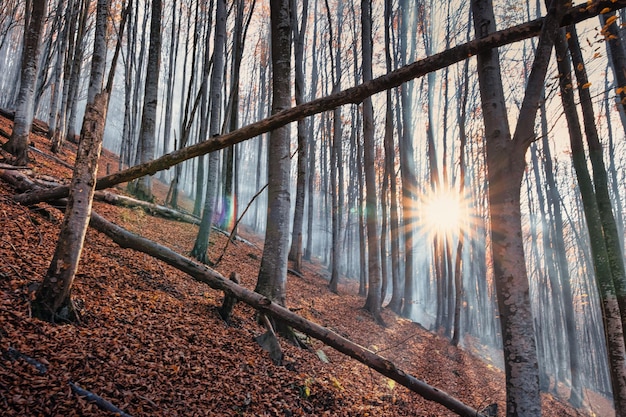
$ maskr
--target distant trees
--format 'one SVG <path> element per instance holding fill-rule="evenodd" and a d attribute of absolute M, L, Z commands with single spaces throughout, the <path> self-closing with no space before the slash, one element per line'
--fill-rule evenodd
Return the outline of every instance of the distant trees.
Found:
<path fill-rule="evenodd" d="M 205 262 L 214 210 L 223 215 L 217 225 L 228 228 L 235 201 L 261 194 L 242 221 L 267 234 L 257 289 L 283 304 L 286 285 L 286 248 L 298 271 L 304 258 L 328 267 L 330 289 L 336 292 L 341 277 L 358 278 L 368 308 L 377 320 L 392 284 L 390 309 L 430 327 L 442 327 L 454 343 L 497 345 L 502 334 L 506 353 L 523 359 L 506 365 L 509 375 L 518 364 L 529 380 L 528 413 L 536 412 L 533 361 L 552 372 L 558 369 L 554 384 L 572 381 L 572 404 L 581 405 L 584 384 L 610 389 L 607 368 L 592 365 L 605 360 L 599 307 L 593 283 L 583 211 L 572 174 L 560 151 L 549 152 L 560 122 L 549 115 L 559 113 L 552 84 L 541 97 L 544 115 L 541 146 L 532 146 L 533 170 L 525 170 L 524 157 L 536 121 L 527 104 L 519 111 L 523 125 L 512 140 L 506 120 L 516 115 L 514 105 L 508 115 L 504 105 L 520 104 L 523 89 L 545 84 L 541 75 L 527 85 L 521 80 L 530 68 L 512 64 L 509 58 L 520 44 L 500 50 L 502 89 L 511 93 L 503 97 L 497 83 L 486 80 L 483 60 L 498 53 L 485 50 L 536 34 L 542 22 L 531 22 L 493 36 L 488 33 L 496 16 L 488 17 L 489 25 L 478 26 L 477 41 L 451 48 L 470 32 L 468 3 L 451 13 L 451 6 L 429 1 L 385 1 L 384 27 L 379 12 L 383 2 L 291 1 L 290 19 L 276 26 L 276 19 L 286 13 L 284 2 L 272 2 L 273 41 L 273 64 L 269 66 L 266 9 L 238 0 L 229 8 L 223 0 L 207 3 L 184 0 L 129 2 L 131 30 L 124 43 L 124 92 L 111 96 L 123 119 L 110 112 L 114 137 L 123 136 L 120 167 L 139 165 L 98 182 L 98 187 L 129 181 L 175 165 L 167 203 L 185 210 L 189 199 L 195 200 L 194 213 L 205 217 L 192 254 Z M 102 16 L 89 14 L 94 2 L 83 0 L 54 0 L 55 9 L 46 26 L 47 49 L 37 83 L 40 111 L 47 116 L 57 152 L 61 148 L 84 97 L 93 97 L 103 82 L 95 80 L 85 95 L 82 71 L 95 64 L 104 43 L 94 46 L 92 63 L 89 32 Z M 476 211 L 459 238 L 425 237 L 418 219 L 422 217 L 419 193 L 431 187 L 460 189 Z M 603 203 L 623 207 L 623 144 L 616 130 L 609 127 L 615 106 L 605 103 L 606 116 L 586 118 L 610 138 L 608 150 L 598 141 L 592 142 L 595 191 L 598 195 L 596 172 L 601 152 L 612 154 Z M 24 5 L 9 1 L 0 3 L 0 66 L 8 62 L 22 47 L 12 44 Z M 615 48 L 621 17 L 604 12 L 602 32 Z M 168 55 L 160 92 L 157 88 L 160 72 L 152 39 L 162 30 L 166 40 L 158 49 Z M 298 122 L 297 169 L 290 172 L 289 158 L 295 155 L 285 123 Z M 11 75 L 0 74 L 2 104 L 18 93 Z M 293 37 L 295 81 L 287 67 L 285 25 Z M 292 174 L 297 174 L 292 234 L 283 229 L 290 224 L 289 188 Z M 619 101 L 624 90 L 608 71 L 606 96 Z M 623 281 L 618 266 L 624 253 L 613 255 L 613 287 Z M 572 8 L 568 15 L 600 13 L 596 2 L 585 10 Z M 478 81 L 467 57 L 480 52 Z M 479 85 L 492 96 L 480 106 L 475 94 Z M 620 211 L 616 211 L 617 237 L 610 243 L 623 241 Z M 602 301 L 623 296 L 617 288 L 601 294 Z M 158 28 L 155 22 L 157 1 L 166 10 Z M 442 21 L 447 25 L 445 47 L 437 33 Z M 272 117 L 265 119 L 270 102 L 269 79 L 273 83 Z M 295 109 L 291 109 L 289 82 L 295 86 Z M 538 335 L 538 355 L 532 355 L 532 334 Z M 584 65 L 587 51 L 584 44 L 576 69 Z M 367 83 L 341 92 L 340 86 L 363 81 Z M 269 172 L 269 192 L 264 194 L 265 172 Z M 395 72 L 424 53 L 429 56 Z M 374 74 L 386 70 L 392 74 L 374 80 Z M 539 6 L 526 2 L 528 16 Z M 441 69 L 426 80 L 409 81 Z M 499 299 L 500 315 L 494 312 L 496 291 Z M 248 28 L 254 39 L 243 47 Z M 619 62 L 619 53 L 610 53 L 611 62 Z M 156 157 L 156 148 L 166 156 L 144 163 Z M 36 197 L 18 196 L 25 204 Z M 502 301 L 510 287 L 513 298 Z M 169 180 L 170 174 L 163 171 L 159 179 Z M 320 94 L 329 96 L 306 104 Z M 546 338 L 554 331 L 556 343 Z M 502 107 L 490 112 L 492 103 Z"/>
<path fill-rule="evenodd" d="M 40 43 L 47 7 L 47 1 L 39 1 L 27 0 L 25 7 L 24 38 L 24 46 L 21 61 L 20 89 L 16 104 L 16 108 L 13 131 L 10 140 L 2 147 L 15 157 L 14 164 L 19 165 L 26 165 L 29 160 L 28 155 L 29 137 L 34 115 L 34 100 L 35 86 L 38 70 Z"/>

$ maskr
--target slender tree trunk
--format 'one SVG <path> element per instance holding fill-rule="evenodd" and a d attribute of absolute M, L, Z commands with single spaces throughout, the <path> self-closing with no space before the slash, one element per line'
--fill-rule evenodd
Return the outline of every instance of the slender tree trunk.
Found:
<path fill-rule="evenodd" d="M 26 6 L 27 15 L 24 30 L 24 46 L 22 54 L 22 66 L 20 78 L 20 88 L 17 102 L 12 135 L 8 142 L 4 144 L 4 149 L 15 156 L 14 164 L 19 165 L 25 165 L 29 162 L 28 154 L 29 138 L 34 112 L 34 90 L 37 76 L 41 34 L 43 30 L 43 24 L 46 14 L 47 1 L 36 1 L 28 0 Z"/>
<path fill-rule="evenodd" d="M 287 266 L 289 246 L 290 176 L 290 126 L 284 126 L 271 132 L 268 155 L 272 162 L 268 167 L 268 205 L 264 249 L 257 283 L 254 291 L 266 296 L 278 304 L 284 306 L 286 299 L 286 288 Z M 291 39 L 290 0 L 270 0 L 271 24 L 271 53 L 273 75 L 272 80 L 273 90 L 272 115 L 291 106 L 290 74 L 291 70 Z"/>
<path fill-rule="evenodd" d="M 174 89 L 176 82 L 174 75 L 176 69 L 180 37 L 178 36 L 180 29 L 180 16 L 177 22 L 177 10 L 178 8 L 176 0 L 172 0 L 172 14 L 169 50 L 168 69 L 166 85 L 165 110 L 164 119 L 163 143 L 162 154 L 167 154 L 172 148 L 171 144 L 172 126 L 172 119 L 174 96 Z M 173 180 L 172 194 L 178 191 L 179 179 L 176 174 L 180 175 L 180 172 L 176 172 Z M 161 175 L 161 180 L 166 180 L 165 170 Z M 172 208 L 176 208 L 177 202 L 177 197 L 174 205 L 172 203 Z M 176 143 L 173 148 L 176 149 Z"/>
<path fill-rule="evenodd" d="M 157 111 L 161 48 L 161 22 L 162 0 L 152 0 L 152 4 L 150 30 L 150 44 L 148 54 L 148 61 L 146 69 L 146 77 L 141 125 L 139 137 L 139 157 L 140 163 L 145 163 L 155 158 L 154 157 L 156 138 L 156 123 Z M 148 201 L 153 201 L 151 176 L 142 176 L 135 184 L 133 192 L 140 199 Z"/>
<path fill-rule="evenodd" d="M 467 135 L 465 126 L 467 118 L 467 105 L 469 93 L 469 59 L 464 62 L 463 75 L 463 85 L 457 88 L 457 97 L 459 98 L 458 115 L 459 137 L 460 142 L 459 155 L 459 194 L 463 200 L 465 196 L 466 168 L 465 156 L 467 140 Z M 453 346 L 457 346 L 461 338 L 461 308 L 464 300 L 463 277 L 462 269 L 463 261 L 463 253 L 465 233 L 465 225 L 459 225 L 459 238 L 456 249 L 454 275 L 455 289 L 455 299 L 453 323 L 453 329 L 451 343 Z"/>
<path fill-rule="evenodd" d="M 374 131 L 373 108 L 370 96 L 363 101 L 363 137 L 366 196 L 367 237 L 368 257 L 368 292 L 365 307 L 374 317 L 377 322 L 383 323 L 381 315 L 381 283 L 380 250 L 378 223 L 377 196 L 375 166 L 375 150 Z M 364 82 L 370 81 L 372 77 L 372 57 L 371 0 L 361 0 L 361 9 L 362 39 L 363 61 L 362 69 Z"/>
<path fill-rule="evenodd" d="M 297 131 L 298 153 L 295 204 L 292 233 L 292 238 L 289 259 L 293 261 L 295 270 L 301 273 L 302 265 L 303 229 L 304 207 L 306 192 L 307 169 L 308 165 L 307 154 L 308 147 L 307 136 L 307 119 L 298 120 Z M 297 21 L 297 2 L 292 0 L 292 26 L 294 42 L 295 70 L 295 99 L 296 105 L 304 104 L 305 90 L 304 65 L 304 40 L 306 32 L 308 17 L 308 0 L 302 0 L 302 15 L 299 27 Z"/>
<path fill-rule="evenodd" d="M 589 150 L 589 155 L 593 171 L 593 180 L 595 191 L 595 198 L 597 202 L 608 258 L 611 269 L 612 279 L 621 313 L 622 327 L 626 327 L 626 274 L 624 264 L 624 257 L 622 252 L 612 205 L 609 193 L 608 178 L 603 158 L 603 147 L 600 142 L 597 130 L 591 95 L 588 88 L 588 79 L 575 27 L 571 25 L 567 29 L 570 34 L 568 43 L 574 69 L 576 76 L 583 117 L 585 133 Z"/>
<path fill-rule="evenodd" d="M 94 46 L 92 54 L 90 80 L 88 90 L 87 102 L 92 103 L 98 93 L 102 91 L 103 86 L 107 47 L 106 36 L 95 36 Z M 97 33 L 106 33 L 107 15 L 109 8 L 110 0 L 97 0 L 96 20 L 95 24 Z"/>
<path fill-rule="evenodd" d="M 87 31 L 87 22 L 89 14 L 89 0 L 83 0 L 79 8 L 80 12 L 80 20 L 78 25 L 74 47 L 74 53 L 71 62 L 71 70 L 69 82 L 70 83 L 67 100 L 67 107 L 65 115 L 66 119 L 65 125 L 66 129 L 65 136 L 65 140 L 76 143 L 77 132 L 76 131 L 78 103 L 80 91 L 80 84 L 82 65 L 85 53 L 86 43 L 84 39 Z M 54 142 L 52 152 L 57 152 L 61 151 L 62 147 L 54 148 Z"/>
<path fill-rule="evenodd" d="M 582 133 L 575 105 L 572 83 L 570 62 L 567 58 L 567 52 L 563 35 L 557 45 L 557 49 L 560 78 L 560 88 L 564 113 L 567 120 L 572 152 L 572 160 L 576 175 L 583 204 L 583 209 L 589 234 L 589 239 L 598 291 L 602 307 L 602 313 L 609 364 L 610 376 L 616 413 L 617 417 L 621 417 L 626 409 L 626 354 L 620 308 L 612 276 L 611 267 L 602 228 L 602 224 L 592 181 L 587 166 L 587 159 L 585 155 Z"/>
<path fill-rule="evenodd" d="M 398 204 L 397 181 L 395 170 L 394 118 L 393 111 L 392 90 L 387 90 L 386 97 L 387 101 L 386 105 L 385 124 L 385 152 L 386 170 L 390 176 L 391 200 L 390 214 L 391 250 L 392 292 L 391 298 L 388 307 L 397 314 L 401 314 L 402 304 L 403 286 L 404 282 L 400 273 L 400 230 L 398 214 L 399 210 Z M 392 72 L 392 61 L 391 54 L 393 47 L 390 33 L 392 24 L 391 20 L 392 4 L 391 0 L 385 0 L 385 7 L 384 11 L 385 21 L 385 59 L 387 72 Z"/>
<path fill-rule="evenodd" d="M 402 178 L 402 224 L 405 262 L 404 273 L 404 297 L 402 309 L 402 316 L 409 318 L 413 318 L 415 311 L 415 273 L 414 250 L 414 234 L 416 219 L 414 208 L 417 189 L 418 185 L 416 175 L 415 158 L 413 142 L 413 128 L 412 124 L 409 83 L 401 87 L 400 96 L 402 116 L 402 133 L 399 141 L 400 165 L 400 170 Z M 400 50 L 401 64 L 405 64 L 408 54 L 409 20 L 408 22 L 409 8 L 408 0 L 400 0 L 400 9 L 401 18 L 400 27 Z"/>
<path fill-rule="evenodd" d="M 209 125 L 209 133 L 211 137 L 219 135 L 221 131 L 221 117 L 220 110 L 222 103 L 222 87 L 225 62 L 226 14 L 226 0 L 217 0 L 217 4 L 213 61 L 213 68 L 210 79 L 210 90 L 211 102 Z M 209 241 L 217 195 L 219 159 L 219 152 L 214 152 L 209 155 L 209 162 L 206 192 L 201 224 L 191 254 L 194 257 L 204 263 L 209 263 L 208 252 Z M 209 38 L 207 35 L 207 45 L 205 49 L 205 75 L 208 68 L 209 47 L 208 42 Z M 201 141 L 206 127 L 201 129 L 200 133 Z M 208 81 L 204 76 L 203 85 Z"/>

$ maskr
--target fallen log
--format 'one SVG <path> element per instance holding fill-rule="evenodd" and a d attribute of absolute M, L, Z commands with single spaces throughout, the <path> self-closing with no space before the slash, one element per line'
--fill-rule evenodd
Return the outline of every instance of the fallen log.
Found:
<path fill-rule="evenodd" d="M 231 146 L 283 126 L 289 123 L 348 104 L 356 104 L 373 95 L 399 86 L 404 83 L 464 60 L 482 51 L 495 48 L 530 38 L 539 34 L 545 18 L 544 17 L 495 32 L 481 38 L 472 40 L 411 63 L 372 80 L 326 96 L 281 111 L 261 120 L 219 136 L 182 148 L 145 163 L 99 178 L 96 185 L 97 191 L 147 175 L 151 175 L 189 159 Z M 570 7 L 561 21 L 561 26 L 577 23 L 600 14 L 626 7 L 626 0 L 600 0 Z M 28 205 L 41 201 L 58 199 L 67 196 L 69 192 L 69 186 L 63 186 L 35 196 L 29 195 L 19 196 L 18 202 Z"/>
<path fill-rule="evenodd" d="M 95 192 L 94 199 L 96 200 L 105 202 L 113 205 L 130 208 L 141 208 L 148 214 L 172 220 L 198 225 L 200 222 L 200 218 L 171 208 L 156 204 L 121 195 L 110 192 Z"/>
<path fill-rule="evenodd" d="M 461 416 L 472 417 L 485 417 L 479 411 L 463 403 L 454 397 L 399 369 L 390 361 L 320 325 L 303 318 L 284 307 L 272 302 L 269 298 L 243 287 L 227 279 L 217 272 L 180 255 L 168 248 L 157 243 L 136 235 L 108 221 L 96 213 L 92 212 L 90 226 L 105 234 L 121 247 L 133 249 L 149 255 L 162 261 L 186 273 L 197 281 L 205 283 L 214 289 L 222 291 L 253 307 L 262 314 L 266 314 L 314 338 L 359 361 L 372 369 L 404 386 L 428 400 L 436 402 Z"/>
<path fill-rule="evenodd" d="M 189 275 L 195 280 L 206 284 L 214 289 L 222 291 L 256 309 L 259 313 L 268 315 L 311 337 L 315 338 L 342 353 L 357 360 L 372 369 L 404 386 L 426 399 L 440 404 L 461 416 L 468 417 L 486 417 L 482 413 L 443 391 L 436 388 L 396 367 L 392 362 L 363 347 L 316 323 L 312 322 L 273 302 L 269 298 L 241 286 L 227 279 L 216 271 L 195 262 L 162 245 L 132 233 L 109 221 L 92 211 L 89 225 L 100 232 L 105 234 L 121 247 L 133 249 L 160 260 Z M 0 177 L 21 191 L 37 187 L 27 176 L 14 171 L 0 170 Z"/>

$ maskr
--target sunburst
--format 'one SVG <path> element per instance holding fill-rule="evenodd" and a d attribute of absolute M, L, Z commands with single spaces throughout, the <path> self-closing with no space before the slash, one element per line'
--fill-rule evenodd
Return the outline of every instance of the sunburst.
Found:
<path fill-rule="evenodd" d="M 469 220 L 469 208 L 468 199 L 460 194 L 457 190 L 447 187 L 438 187 L 437 189 L 427 191 L 420 196 L 418 222 L 421 230 L 425 233 L 432 235 L 443 236 L 443 235 L 454 236 L 468 224 Z"/>

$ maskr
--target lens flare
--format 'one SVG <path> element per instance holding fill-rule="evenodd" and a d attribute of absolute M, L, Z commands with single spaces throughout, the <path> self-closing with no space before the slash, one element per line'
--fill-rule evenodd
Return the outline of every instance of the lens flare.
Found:
<path fill-rule="evenodd" d="M 434 235 L 445 235 L 454 236 L 468 223 L 468 204 L 466 199 L 455 190 L 450 188 L 440 188 L 435 190 L 431 190 L 422 194 L 420 199 L 419 212 L 419 222 L 420 228 L 426 233 Z"/>

